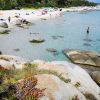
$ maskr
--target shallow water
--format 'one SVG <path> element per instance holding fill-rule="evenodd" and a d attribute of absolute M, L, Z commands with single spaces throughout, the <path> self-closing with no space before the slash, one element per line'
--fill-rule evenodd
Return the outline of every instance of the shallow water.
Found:
<path fill-rule="evenodd" d="M 66 12 L 63 16 L 55 18 L 56 19 L 42 20 L 34 22 L 36 24 L 34 25 L 29 27 L 29 29 L 14 28 L 9 35 L 0 35 L 0 51 L 4 52 L 3 53 L 3 54 L 7 54 L 20 56 L 31 60 L 36 59 L 40 59 L 48 61 L 57 60 L 68 60 L 64 55 L 62 52 L 62 50 L 66 48 L 69 49 L 74 49 L 91 50 L 100 52 L 100 11 L 94 11 L 86 13 L 72 12 Z M 46 40 L 44 41 L 46 42 L 38 44 L 30 43 L 29 40 L 30 38 L 35 37 L 41 37 Z M 53 48 L 57 50 L 59 52 L 56 54 L 51 53 L 45 50 L 48 48 Z M 90 32 L 88 36 L 87 37 L 86 30 L 89 25 L 90 29 Z M 20 49 L 20 51 L 15 51 L 16 47 Z M 30 32 L 33 33 L 41 33 L 39 34 L 30 34 Z"/>

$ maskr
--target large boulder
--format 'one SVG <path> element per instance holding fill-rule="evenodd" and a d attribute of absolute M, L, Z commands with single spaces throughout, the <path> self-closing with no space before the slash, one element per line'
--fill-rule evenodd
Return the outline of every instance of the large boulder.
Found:
<path fill-rule="evenodd" d="M 74 94 L 73 96 L 71 95 L 72 93 L 70 92 L 74 92 L 77 93 L 74 91 L 73 90 L 75 86 L 76 90 L 81 93 L 85 96 L 86 100 L 88 99 L 89 100 L 100 100 L 99 97 L 100 99 L 100 88 L 92 79 L 86 71 L 78 66 L 67 62 L 61 61 L 46 62 L 37 60 L 38 61 L 31 62 L 36 64 L 38 65 L 38 69 L 43 70 L 44 70 L 44 73 L 52 74 L 51 73 L 56 76 L 61 80 L 66 83 L 69 88 L 69 89 L 65 86 L 64 88 L 63 86 L 65 85 L 62 86 L 59 81 L 56 81 L 59 79 L 54 78 L 54 77 L 50 76 L 49 75 L 46 79 L 49 79 L 46 81 L 44 76 L 43 76 L 44 78 L 40 78 L 38 77 L 42 77 L 42 75 L 38 76 L 37 75 L 38 81 L 39 82 L 40 80 L 38 79 L 41 79 L 44 83 L 39 84 L 38 85 L 37 87 L 41 89 L 45 87 L 44 86 L 44 84 L 46 84 L 45 85 L 46 89 L 48 92 L 49 93 L 45 96 L 50 97 L 48 96 L 55 98 L 52 100 L 68 100 L 68 97 L 66 96 L 72 96 L 70 97 L 76 96 Z M 55 82 L 57 84 L 52 86 L 51 87 L 52 82 L 48 80 L 50 80 L 50 78 L 51 77 L 52 77 L 51 80 L 52 78 Z M 54 87 L 57 86 L 58 86 L 58 90 L 54 90 L 53 86 Z M 71 100 L 79 100 L 77 99 L 73 99 L 71 98 Z M 57 97 L 59 98 L 60 95 L 61 99 L 56 99 L 58 98 Z M 77 94 L 79 98 L 80 98 L 79 96 L 81 95 Z M 85 99 L 78 99 L 80 100 L 84 100 Z M 64 95 L 63 93 L 68 93 Z M 53 89 L 52 90 L 52 91 L 49 90 Z M 65 99 L 63 98 L 64 96 L 65 98 Z M 47 83 L 45 82 L 48 82 L 49 83 Z M 97 98 L 95 99 L 92 98 Z M 50 84 L 49 81 L 50 82 L 51 82 Z M 49 84 L 51 85 L 48 85 Z M 61 85 L 58 85 L 59 84 Z M 61 89 L 62 88 L 62 91 Z M 69 95 L 68 94 L 69 92 Z"/>
<path fill-rule="evenodd" d="M 91 71 L 91 76 L 94 81 L 100 86 L 100 71 L 93 71 L 92 73 Z"/>
<path fill-rule="evenodd" d="M 63 52 L 65 55 L 66 56 L 74 63 L 84 65 L 88 65 L 96 67 L 100 67 L 100 53 L 92 51 L 76 50 L 72 49 L 65 49 Z"/>
<path fill-rule="evenodd" d="M 0 27 L 7 28 L 8 28 L 8 24 L 5 22 L 0 22 Z"/>

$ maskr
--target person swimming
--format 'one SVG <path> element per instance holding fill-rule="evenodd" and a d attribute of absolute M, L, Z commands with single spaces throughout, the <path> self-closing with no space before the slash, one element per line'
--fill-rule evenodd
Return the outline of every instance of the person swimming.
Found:
<path fill-rule="evenodd" d="M 89 32 L 90 28 L 88 26 L 87 30 L 87 34 L 89 34 Z"/>

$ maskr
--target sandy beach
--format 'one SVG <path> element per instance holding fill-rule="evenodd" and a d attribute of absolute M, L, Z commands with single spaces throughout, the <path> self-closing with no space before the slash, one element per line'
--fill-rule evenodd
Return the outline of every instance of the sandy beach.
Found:
<path fill-rule="evenodd" d="M 17 10 L 4 10 L 0 11 L 0 17 L 1 21 L 0 22 L 5 22 L 8 24 L 9 28 L 12 28 L 14 24 L 15 25 L 17 20 L 20 19 L 24 19 L 30 22 L 35 21 L 33 20 L 37 20 L 44 19 L 42 20 L 57 18 L 55 17 L 61 16 L 62 13 L 66 11 L 67 10 L 63 8 L 62 11 L 60 11 L 58 10 L 60 9 L 56 10 L 52 8 L 46 8 L 48 9 L 43 8 L 45 9 L 31 10 L 33 9 L 29 10 L 23 10 L 25 9 Z M 9 23 L 8 18 L 10 15 L 10 21 Z"/>
<path fill-rule="evenodd" d="M 27 21 L 31 22 L 37 20 L 44 19 L 42 20 L 53 19 L 60 16 L 65 12 L 67 11 L 68 12 L 76 12 L 87 11 L 96 10 L 100 10 L 100 6 L 95 6 L 97 7 L 77 7 L 63 8 L 56 9 L 52 8 L 35 9 L 31 9 L 27 10 L 26 9 L 16 10 L 0 10 L 0 23 L 5 22 L 8 24 L 9 28 L 12 28 L 20 18 L 21 21 L 21 19 L 25 19 Z M 9 23 L 8 18 L 10 15 L 10 21 Z"/>

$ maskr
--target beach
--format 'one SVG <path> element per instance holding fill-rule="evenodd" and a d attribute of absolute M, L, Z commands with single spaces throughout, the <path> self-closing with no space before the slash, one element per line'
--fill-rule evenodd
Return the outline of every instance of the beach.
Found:
<path fill-rule="evenodd" d="M 65 12 L 66 10 L 67 9 L 62 9 L 62 11 L 60 11 L 58 10 L 60 9 L 56 10 L 52 8 L 46 8 L 48 9 L 44 8 L 43 9 L 39 9 L 33 10 L 35 9 L 31 10 L 33 9 L 29 10 L 23 10 L 25 9 L 17 10 L 10 10 L 0 11 L 0 19 L 4 19 L 4 23 L 5 22 L 10 26 L 8 27 L 13 27 L 13 25 L 15 25 L 17 20 L 20 19 L 24 19 L 31 22 L 35 20 L 35 21 L 41 19 L 45 19 L 43 20 L 48 19 L 52 19 L 57 17 L 61 15 L 61 13 Z M 10 23 L 9 24 L 8 19 L 9 15 L 11 20 L 10 19 Z M 42 12 L 44 11 L 47 11 L 45 12 L 44 13 L 43 15 Z M 15 17 L 18 16 L 17 18 Z"/>
<path fill-rule="evenodd" d="M 53 19 L 60 16 L 65 12 L 76 12 L 87 11 L 91 11 L 100 10 L 100 6 L 95 6 L 97 7 L 77 7 L 63 8 L 55 9 L 53 8 L 49 8 L 35 9 L 31 9 L 27 10 L 29 9 L 24 10 L 26 9 L 16 10 L 0 10 L 0 19 L 5 22 L 9 25 L 9 28 L 14 26 L 15 25 L 17 20 L 20 19 L 24 19 L 31 22 L 35 20 L 44 19 L 44 20 L 47 19 Z M 10 24 L 8 21 L 8 17 L 10 17 Z M 61 9 L 61 11 L 59 10 Z M 2 20 L 3 19 L 5 20 Z"/>

